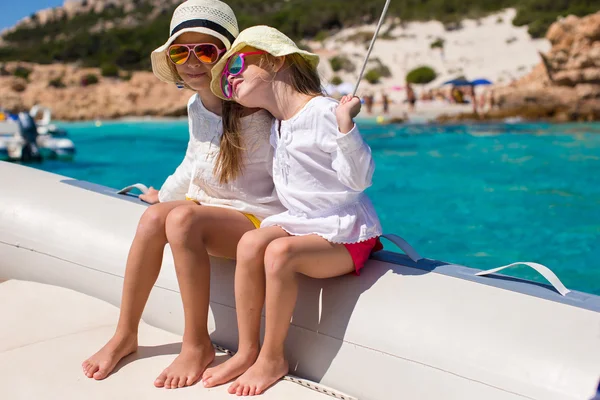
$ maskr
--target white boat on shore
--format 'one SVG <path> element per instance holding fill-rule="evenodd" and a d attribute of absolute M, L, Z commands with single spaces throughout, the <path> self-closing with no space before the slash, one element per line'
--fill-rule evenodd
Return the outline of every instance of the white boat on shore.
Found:
<path fill-rule="evenodd" d="M 308 380 L 299 385 L 290 380 L 279 382 L 262 396 L 266 399 L 382 399 L 589 400 L 595 395 L 600 375 L 600 296 L 567 290 L 549 274 L 555 287 L 495 274 L 480 277 L 474 269 L 430 259 L 383 250 L 370 260 L 359 278 L 351 275 L 329 280 L 303 280 L 286 347 L 292 374 Z M 162 269 L 145 310 L 140 331 L 140 350 L 120 363 L 115 373 L 99 383 L 84 377 L 79 364 L 111 337 L 117 319 L 126 258 L 140 217 L 147 206 L 132 195 L 118 195 L 113 189 L 0 161 L 0 279 L 11 279 L 0 286 L 0 382 L 5 399 L 125 399 L 136 398 L 230 399 L 225 387 L 206 389 L 200 385 L 169 391 L 153 388 L 152 381 L 176 354 L 183 328 L 183 312 L 171 254 L 167 247 Z M 238 342 L 233 286 L 234 262 L 212 257 L 211 296 L 209 326 L 213 342 L 233 350 Z"/>

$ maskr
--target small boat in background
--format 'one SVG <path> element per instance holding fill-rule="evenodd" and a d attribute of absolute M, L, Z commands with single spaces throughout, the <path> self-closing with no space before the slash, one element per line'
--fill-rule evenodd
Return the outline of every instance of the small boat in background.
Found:
<path fill-rule="evenodd" d="M 75 146 L 65 130 L 58 128 L 55 124 L 51 124 L 51 110 L 46 107 L 36 105 L 28 112 L 21 112 L 17 114 L 12 114 L 0 108 L 0 160 L 8 161 L 37 162 L 48 159 L 72 160 L 75 154 Z M 42 111 L 42 119 L 36 123 L 35 119 L 40 111 Z"/>
<path fill-rule="evenodd" d="M 18 126 L 16 122 L 8 117 L 8 113 L 6 113 L 0 108 L 0 160 L 6 161 L 11 160 L 11 156 L 12 148 L 15 147 L 17 141 L 15 135 L 16 132 L 18 132 Z"/>
<path fill-rule="evenodd" d="M 67 131 L 51 123 L 52 119 L 52 113 L 49 108 L 39 105 L 34 105 L 29 112 L 30 116 L 35 120 L 40 112 L 42 112 L 42 119 L 36 122 L 38 135 L 36 142 L 42 154 L 42 158 L 68 160 L 72 160 L 75 154 L 75 147 L 73 142 L 67 135 Z"/>

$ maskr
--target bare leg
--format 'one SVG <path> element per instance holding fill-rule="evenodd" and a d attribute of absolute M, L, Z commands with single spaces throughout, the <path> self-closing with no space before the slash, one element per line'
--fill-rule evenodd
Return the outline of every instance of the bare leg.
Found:
<path fill-rule="evenodd" d="M 235 290 L 237 317 L 239 333 L 239 342 L 238 351 L 230 360 L 216 367 L 207 369 L 202 378 L 205 387 L 213 387 L 227 382 L 241 375 L 252 366 L 258 357 L 259 349 L 261 313 L 265 299 L 265 286 L 264 257 L 267 246 L 275 239 L 289 236 L 285 231 L 278 227 L 269 227 L 248 232 L 243 236 L 238 245 L 235 278 Z"/>
<path fill-rule="evenodd" d="M 320 279 L 344 275 L 354 270 L 353 262 L 347 249 L 342 244 L 333 244 L 316 235 L 309 235 L 276 239 L 267 248 L 265 255 L 266 293 L 266 327 L 263 347 L 255 364 L 232 384 L 228 390 L 230 394 L 245 395 L 258 395 L 276 382 L 288 372 L 288 365 L 284 355 L 284 345 L 297 297 L 298 286 L 297 273 Z"/>
<path fill-rule="evenodd" d="M 209 335 L 207 326 L 210 292 L 210 270 L 209 255 L 235 258 L 237 245 L 244 233 L 256 229 L 249 219 L 239 212 L 222 208 L 206 206 L 178 209 L 169 214 L 166 225 L 167 238 L 174 256 L 175 266 L 184 308 L 185 324 L 182 351 L 169 367 L 165 369 L 155 381 L 157 387 L 173 388 L 189 386 L 198 381 L 206 368 L 214 360 L 214 350 Z"/>
<path fill-rule="evenodd" d="M 106 378 L 114 368 L 120 359 L 137 350 L 137 335 L 139 322 L 152 287 L 157 279 L 161 266 L 166 239 L 165 224 L 168 213 L 178 207 L 188 207 L 194 203 L 187 201 L 175 201 L 155 204 L 149 207 L 144 213 L 141 218 L 128 256 L 125 273 L 119 320 L 115 334 L 106 345 L 82 364 L 85 376 L 99 380 Z"/>

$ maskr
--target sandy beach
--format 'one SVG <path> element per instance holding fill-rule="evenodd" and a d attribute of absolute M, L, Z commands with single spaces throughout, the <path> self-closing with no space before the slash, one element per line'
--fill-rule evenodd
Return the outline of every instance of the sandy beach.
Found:
<path fill-rule="evenodd" d="M 371 92 L 375 97 L 374 114 L 381 112 L 381 94 L 386 93 L 392 102 L 389 114 L 395 118 L 401 118 L 407 110 L 405 105 L 406 93 L 404 89 L 406 74 L 414 68 L 425 65 L 434 68 L 438 77 L 428 85 L 414 85 L 417 96 L 431 89 L 441 88 L 444 82 L 462 76 L 470 80 L 484 78 L 498 85 L 506 85 L 528 74 L 541 60 L 538 52 L 546 52 L 552 47 L 548 39 L 532 39 L 525 28 L 511 25 L 517 10 L 507 9 L 477 20 L 463 20 L 461 29 L 447 30 L 440 21 L 418 22 L 402 24 L 400 20 L 389 21 L 383 26 L 368 63 L 367 70 L 377 66 L 380 62 L 390 70 L 391 76 L 373 85 L 362 79 L 358 92 L 359 96 Z M 321 42 L 313 41 L 306 43 L 321 56 L 320 73 L 326 83 L 336 76 L 346 83 L 354 84 L 363 61 L 369 41 L 352 39 L 359 33 L 374 33 L 375 25 L 364 26 L 344 29 Z M 469 112 L 473 107 L 461 105 L 452 105 L 434 101 L 429 103 L 418 101 L 416 113 L 409 113 L 410 118 L 431 119 L 438 115 Z M 346 56 L 355 66 L 355 72 L 333 71 L 329 61 L 333 56 Z M 444 49 L 431 48 L 431 44 L 438 39 L 444 40 Z M 486 87 L 477 87 L 477 94 L 481 93 Z"/>

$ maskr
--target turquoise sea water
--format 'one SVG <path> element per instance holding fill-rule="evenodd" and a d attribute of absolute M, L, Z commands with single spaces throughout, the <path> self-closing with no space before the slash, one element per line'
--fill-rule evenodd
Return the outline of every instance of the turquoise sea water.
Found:
<path fill-rule="evenodd" d="M 381 126 L 364 122 L 358 126 L 372 149 L 377 166 L 373 185 L 368 191 L 379 214 L 385 231 L 402 235 L 424 256 L 483 269 L 504 265 L 516 261 L 533 261 L 545 264 L 557 273 L 568 288 L 600 294 L 600 124 L 514 124 L 435 126 L 427 125 Z M 183 159 L 188 137 L 186 120 L 176 121 L 129 122 L 105 122 L 100 128 L 91 123 L 62 124 L 69 132 L 78 149 L 73 163 L 47 161 L 36 167 L 52 172 L 117 188 L 136 182 L 158 187 Z M 536 274 L 523 267 L 510 274 L 540 281 Z"/>

